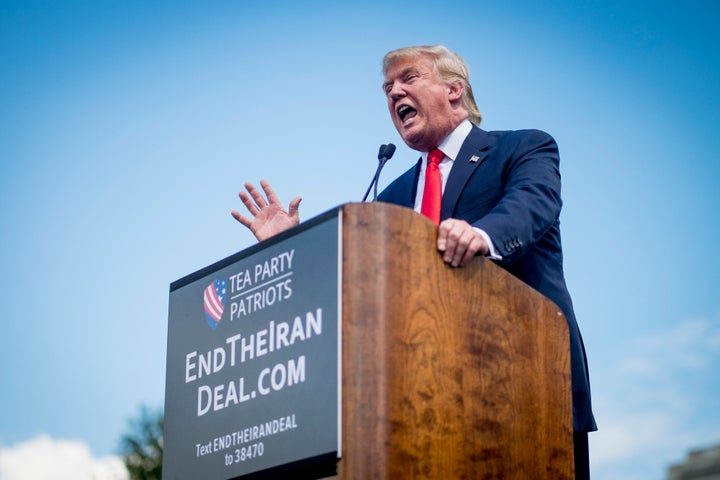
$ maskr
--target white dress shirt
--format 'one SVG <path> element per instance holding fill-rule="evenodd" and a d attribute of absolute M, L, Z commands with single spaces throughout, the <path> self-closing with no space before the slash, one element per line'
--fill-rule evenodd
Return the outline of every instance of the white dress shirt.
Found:
<path fill-rule="evenodd" d="M 445 156 L 439 165 L 442 187 L 442 192 L 444 193 L 448 176 L 455 160 L 466 138 L 472 129 L 472 125 L 468 119 L 464 119 L 437 148 L 441 150 Z M 422 159 L 417 188 L 414 210 L 419 213 L 421 209 L 424 186 L 428 152 L 421 152 Z M 503 258 L 496 250 L 492 241 L 486 232 L 478 228 L 472 228 L 483 237 L 489 247 L 489 253 L 487 256 L 495 260 L 499 260 Z"/>

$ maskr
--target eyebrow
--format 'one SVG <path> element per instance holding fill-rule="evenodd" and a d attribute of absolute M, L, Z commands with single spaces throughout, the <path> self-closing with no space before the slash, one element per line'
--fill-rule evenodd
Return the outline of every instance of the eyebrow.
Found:
<path fill-rule="evenodd" d="M 415 67 L 417 66 L 409 66 L 400 71 L 396 78 L 401 78 L 405 77 L 408 73 L 413 72 L 413 71 L 419 73 L 419 70 Z M 382 86 L 384 92 L 386 90 L 388 86 L 392 85 L 394 83 L 394 79 L 393 81 L 385 81 Z"/>

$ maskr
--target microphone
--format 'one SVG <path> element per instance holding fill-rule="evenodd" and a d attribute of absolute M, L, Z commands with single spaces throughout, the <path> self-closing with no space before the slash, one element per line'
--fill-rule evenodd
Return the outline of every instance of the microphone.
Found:
<path fill-rule="evenodd" d="M 362 202 L 365 202 L 367 198 L 372 187 L 374 186 L 374 194 L 373 201 L 377 201 L 377 192 L 378 184 L 380 173 L 385 164 L 393 155 L 396 149 L 395 144 L 382 144 L 379 149 L 378 158 L 379 162 L 378 167 L 376 171 L 372 181 L 364 195 Z"/>

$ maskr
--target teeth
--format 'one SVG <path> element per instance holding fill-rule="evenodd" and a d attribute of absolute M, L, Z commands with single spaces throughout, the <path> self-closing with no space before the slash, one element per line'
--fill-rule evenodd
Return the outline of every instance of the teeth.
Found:
<path fill-rule="evenodd" d="M 400 116 L 402 120 L 404 117 L 411 109 L 412 108 L 407 105 L 403 105 L 397 109 L 397 112 L 399 116 Z"/>

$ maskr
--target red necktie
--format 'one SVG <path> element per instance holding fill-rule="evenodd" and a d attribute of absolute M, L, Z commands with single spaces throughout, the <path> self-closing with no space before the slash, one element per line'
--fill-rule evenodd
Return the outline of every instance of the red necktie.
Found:
<path fill-rule="evenodd" d="M 421 208 L 421 213 L 431 219 L 435 224 L 439 224 L 441 209 L 442 187 L 439 168 L 439 163 L 444 157 L 444 153 L 437 148 L 429 152 L 425 176 L 425 183 L 423 193 Z"/>

